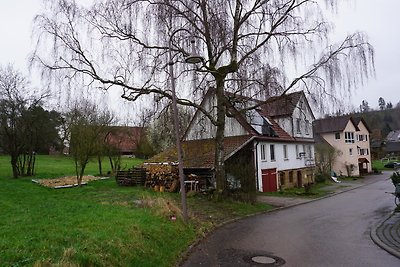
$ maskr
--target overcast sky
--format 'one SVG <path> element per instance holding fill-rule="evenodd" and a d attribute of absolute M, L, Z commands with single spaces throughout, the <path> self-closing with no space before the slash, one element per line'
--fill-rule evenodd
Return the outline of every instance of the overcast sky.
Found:
<path fill-rule="evenodd" d="M 376 60 L 375 64 L 376 68 L 376 77 L 371 79 L 364 85 L 359 87 L 353 94 L 351 102 L 358 108 L 362 100 L 367 100 L 372 108 L 377 108 L 378 104 L 378 99 L 382 96 L 387 102 L 391 101 L 394 105 L 400 101 L 399 87 L 400 85 L 400 36 L 397 22 L 400 8 L 400 0 L 345 0 L 342 2 L 352 2 L 352 4 L 341 4 L 338 13 L 335 17 L 336 31 L 335 39 L 343 39 L 346 35 L 355 31 L 363 31 L 367 33 L 371 43 L 375 49 Z M 31 36 L 32 28 L 32 21 L 35 15 L 40 11 L 42 4 L 42 0 L 20 0 L 14 1 L 0 0 L 0 65 L 4 66 L 10 63 L 15 67 L 27 75 L 27 58 L 34 46 Z M 86 4 L 92 0 L 79 0 L 77 1 Z M 31 80 L 37 80 L 37 77 L 30 77 Z"/>

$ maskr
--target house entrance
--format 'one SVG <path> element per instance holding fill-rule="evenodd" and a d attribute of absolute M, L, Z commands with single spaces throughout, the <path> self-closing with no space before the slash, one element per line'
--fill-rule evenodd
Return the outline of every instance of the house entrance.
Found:
<path fill-rule="evenodd" d="M 272 169 L 265 169 L 261 170 L 262 172 L 262 180 L 263 192 L 276 192 L 277 190 L 277 175 L 276 168 Z"/>
<path fill-rule="evenodd" d="M 359 170 L 360 175 L 364 175 L 368 174 L 368 168 L 369 160 L 365 158 L 359 158 L 358 162 Z"/>

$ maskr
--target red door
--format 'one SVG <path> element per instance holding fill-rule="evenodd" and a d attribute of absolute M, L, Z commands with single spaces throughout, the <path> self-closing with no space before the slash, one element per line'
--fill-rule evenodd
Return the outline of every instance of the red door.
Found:
<path fill-rule="evenodd" d="M 277 190 L 277 185 L 276 168 L 272 169 L 263 169 L 262 172 L 262 176 L 263 192 L 276 192 Z"/>

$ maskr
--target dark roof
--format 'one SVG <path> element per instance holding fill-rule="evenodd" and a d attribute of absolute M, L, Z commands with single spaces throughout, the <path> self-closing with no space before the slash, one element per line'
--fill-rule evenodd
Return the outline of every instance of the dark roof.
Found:
<path fill-rule="evenodd" d="M 395 152 L 400 152 L 400 142 L 386 142 L 385 151 L 389 153 L 393 152 L 397 153 Z"/>
<path fill-rule="evenodd" d="M 358 125 L 351 116 L 343 116 L 339 117 L 331 117 L 323 119 L 315 120 L 313 123 L 313 132 L 319 134 L 324 133 L 339 132 L 343 131 L 346 127 L 349 121 L 351 121 L 354 126 L 355 126 L 356 130 L 359 130 L 357 125 Z"/>
<path fill-rule="evenodd" d="M 369 127 L 363 118 L 364 117 L 353 117 L 354 120 L 357 126 L 361 123 L 359 122 L 362 122 L 370 134 L 371 133 L 372 133 L 371 129 Z"/>
<path fill-rule="evenodd" d="M 215 148 L 215 139 L 204 139 L 202 140 L 194 140 L 182 142 L 183 156 L 183 164 L 185 168 L 214 168 Z M 253 136 L 249 135 L 244 135 L 242 136 L 225 137 L 224 141 L 225 153 L 225 160 L 226 160 L 238 151 L 249 142 L 252 140 Z M 176 148 L 172 148 L 158 154 L 150 159 L 145 161 L 145 163 L 168 163 L 177 162 L 177 152 Z"/>
<path fill-rule="evenodd" d="M 400 130 L 397 130 L 389 132 L 386 138 L 387 141 L 398 142 L 400 142 Z"/>
<path fill-rule="evenodd" d="M 267 100 L 264 105 L 261 106 L 265 113 L 266 112 L 269 116 L 273 117 L 284 116 L 288 116 L 292 115 L 302 95 L 304 95 L 303 91 L 298 91 L 300 92 L 296 92 L 279 96 L 272 97 L 268 99 Z"/>
<path fill-rule="evenodd" d="M 106 138 L 107 143 L 114 146 L 116 148 L 122 153 L 131 153 L 135 151 L 140 140 L 144 132 L 144 128 L 142 127 L 115 126 L 109 128 L 109 132 Z"/>

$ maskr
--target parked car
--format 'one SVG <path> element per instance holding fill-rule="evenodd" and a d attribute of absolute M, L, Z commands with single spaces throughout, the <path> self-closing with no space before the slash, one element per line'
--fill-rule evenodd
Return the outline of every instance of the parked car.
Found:
<path fill-rule="evenodd" d="M 385 168 L 391 168 L 396 169 L 400 168 L 400 163 L 398 162 L 390 162 L 384 165 Z"/>

